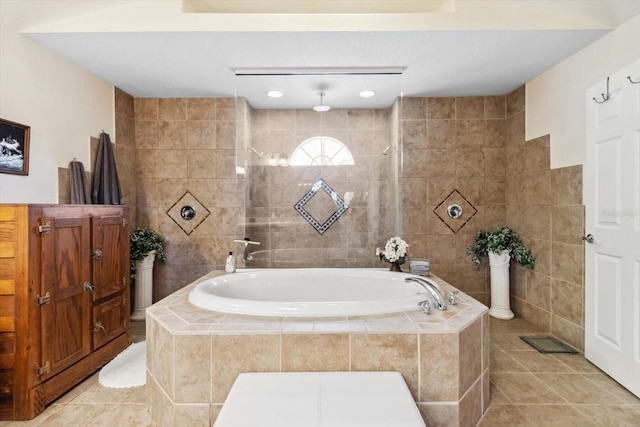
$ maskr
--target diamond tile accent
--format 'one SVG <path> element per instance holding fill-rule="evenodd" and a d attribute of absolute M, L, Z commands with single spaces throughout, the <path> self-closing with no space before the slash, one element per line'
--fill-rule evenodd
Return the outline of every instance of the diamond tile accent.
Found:
<path fill-rule="evenodd" d="M 186 235 L 190 235 L 211 213 L 206 207 L 199 202 L 197 198 L 187 191 L 165 212 L 183 231 Z M 184 206 L 191 206 L 195 211 L 195 215 L 189 220 L 183 218 L 181 212 Z"/>
<path fill-rule="evenodd" d="M 477 214 L 477 210 L 458 190 L 454 189 L 433 211 L 444 224 L 456 234 L 461 229 Z M 463 210 L 462 215 L 456 219 L 449 217 L 446 209 L 453 204 L 457 204 L 461 206 Z"/>
<path fill-rule="evenodd" d="M 330 228 L 348 209 L 348 207 L 343 200 L 324 180 L 320 179 L 313 184 L 311 188 L 294 206 L 295 210 L 319 233 L 322 234 Z M 330 214 L 322 224 L 311 214 L 303 207 L 322 189 L 329 197 L 332 202 L 337 206 L 337 210 Z"/>

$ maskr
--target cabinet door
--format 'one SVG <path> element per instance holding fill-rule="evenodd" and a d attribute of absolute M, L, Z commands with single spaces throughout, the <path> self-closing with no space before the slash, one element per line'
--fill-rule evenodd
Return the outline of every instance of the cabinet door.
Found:
<path fill-rule="evenodd" d="M 128 328 L 129 316 L 129 305 L 127 300 L 124 296 L 119 296 L 97 305 L 93 309 L 93 315 L 94 325 L 92 329 L 93 333 L 93 348 L 94 350 L 107 343 L 121 334 Z"/>
<path fill-rule="evenodd" d="M 127 278 L 130 273 L 126 271 L 128 252 L 128 237 L 126 233 L 126 219 L 122 216 L 112 216 L 108 217 L 92 217 L 92 265 L 93 283 L 95 288 L 93 296 L 94 302 L 113 295 L 123 290 L 128 282 Z"/>
<path fill-rule="evenodd" d="M 51 225 L 49 230 L 42 233 L 42 274 L 40 300 L 41 307 L 42 353 L 41 365 L 43 369 L 42 380 L 54 375 L 90 353 L 91 349 L 90 319 L 91 313 L 91 297 L 84 285 L 90 278 L 90 218 L 44 218 L 43 223 Z"/>

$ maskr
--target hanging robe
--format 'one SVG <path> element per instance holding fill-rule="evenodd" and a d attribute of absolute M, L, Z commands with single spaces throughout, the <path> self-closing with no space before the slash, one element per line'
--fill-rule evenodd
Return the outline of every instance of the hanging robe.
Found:
<path fill-rule="evenodd" d="M 70 202 L 73 204 L 92 204 L 91 197 L 84 167 L 82 162 L 74 160 L 70 164 L 70 185 L 71 195 Z"/>
<path fill-rule="evenodd" d="M 94 204 L 118 205 L 123 204 L 122 196 L 122 192 L 119 180 L 112 146 L 109 135 L 103 132 L 101 132 L 94 174 L 92 200 Z"/>

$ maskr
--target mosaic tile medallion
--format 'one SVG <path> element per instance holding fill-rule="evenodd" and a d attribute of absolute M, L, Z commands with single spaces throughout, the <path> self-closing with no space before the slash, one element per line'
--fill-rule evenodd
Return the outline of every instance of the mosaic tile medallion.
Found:
<path fill-rule="evenodd" d="M 190 235 L 211 213 L 206 207 L 199 202 L 197 198 L 187 191 L 165 212 L 183 231 L 186 235 Z"/>
<path fill-rule="evenodd" d="M 477 213 L 477 209 L 460 193 L 454 189 L 433 211 L 444 224 L 455 233 L 456 233 L 466 225 Z M 459 205 L 462 209 L 462 214 L 456 218 L 449 217 L 448 208 L 453 205 Z"/>
<path fill-rule="evenodd" d="M 319 233 L 322 234 L 330 228 L 348 209 L 348 207 L 340 196 L 323 180 L 321 178 L 312 185 L 310 189 L 294 206 L 295 210 Z"/>

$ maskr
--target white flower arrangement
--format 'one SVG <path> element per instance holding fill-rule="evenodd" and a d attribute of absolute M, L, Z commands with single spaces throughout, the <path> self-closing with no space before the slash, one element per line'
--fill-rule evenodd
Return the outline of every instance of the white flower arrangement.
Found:
<path fill-rule="evenodd" d="M 382 260 L 392 263 L 396 262 L 401 265 L 406 261 L 406 257 L 409 251 L 409 245 L 402 239 L 398 236 L 394 236 L 388 240 L 386 244 L 384 250 L 376 247 L 376 255 Z"/>

